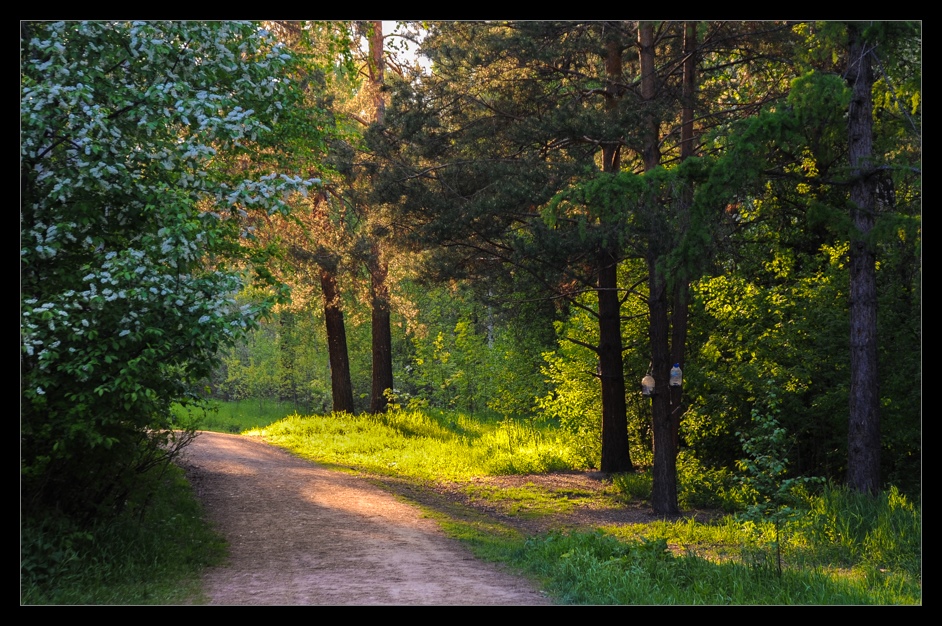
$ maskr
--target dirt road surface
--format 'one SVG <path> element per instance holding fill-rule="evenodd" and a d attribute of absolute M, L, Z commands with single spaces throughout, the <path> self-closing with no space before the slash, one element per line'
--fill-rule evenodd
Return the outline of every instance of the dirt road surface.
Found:
<path fill-rule="evenodd" d="M 418 510 L 356 476 L 323 468 L 261 441 L 243 436 L 204 432 L 185 450 L 181 461 L 207 511 L 209 517 L 230 543 L 230 557 L 226 563 L 207 572 L 204 579 L 205 602 L 212 605 L 543 605 L 551 603 L 527 581 L 474 558 L 462 545 L 446 537 L 437 525 Z"/>

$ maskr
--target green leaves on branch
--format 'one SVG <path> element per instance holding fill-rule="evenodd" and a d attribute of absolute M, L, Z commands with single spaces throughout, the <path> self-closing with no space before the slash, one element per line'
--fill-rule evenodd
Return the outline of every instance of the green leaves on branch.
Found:
<path fill-rule="evenodd" d="M 260 158 L 253 145 L 274 127 L 282 110 L 297 98 L 289 74 L 294 58 L 265 30 L 250 22 L 24 22 L 21 43 L 21 351 L 23 379 L 22 453 L 26 505 L 54 501 L 65 511 L 85 511 L 118 503 L 142 465 L 169 454 L 157 444 L 174 427 L 170 404 L 191 399 L 193 386 L 212 369 L 218 347 L 234 342 L 269 304 L 262 301 L 239 307 L 233 298 L 246 281 L 245 270 L 267 258 L 250 244 L 253 215 L 287 211 L 286 199 L 317 182 L 267 171 L 255 178 L 234 164 Z"/>

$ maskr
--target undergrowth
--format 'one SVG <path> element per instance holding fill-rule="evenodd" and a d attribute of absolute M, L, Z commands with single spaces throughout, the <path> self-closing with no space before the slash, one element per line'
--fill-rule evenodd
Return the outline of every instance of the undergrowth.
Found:
<path fill-rule="evenodd" d="M 112 519 L 100 521 L 90 527 L 81 527 L 67 519 L 50 514 L 40 519 L 23 519 L 21 525 L 21 603 L 27 605 L 67 604 L 72 605 L 155 605 L 187 603 L 199 595 L 199 575 L 206 566 L 219 562 L 225 554 L 225 542 L 205 524 L 201 508 L 179 468 L 170 466 L 141 517 L 132 506 L 122 515 Z"/>
<path fill-rule="evenodd" d="M 296 406 L 290 402 L 265 399 L 247 399 L 227 402 L 215 401 L 207 401 L 204 406 L 186 407 L 176 405 L 174 409 L 177 419 L 186 423 L 192 423 L 196 429 L 236 434 L 250 429 L 261 428 L 296 412 Z"/>

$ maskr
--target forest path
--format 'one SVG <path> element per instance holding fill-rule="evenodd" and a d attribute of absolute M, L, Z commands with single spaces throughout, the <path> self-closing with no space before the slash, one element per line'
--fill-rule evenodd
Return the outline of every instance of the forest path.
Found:
<path fill-rule="evenodd" d="M 208 605 L 547 605 L 552 603 L 525 580 L 474 558 L 466 548 L 443 534 L 437 523 L 424 517 L 420 511 L 358 477 L 324 468 L 254 438 L 202 431 L 184 451 L 180 459 L 210 519 L 231 544 L 228 562 L 205 572 L 203 588 Z"/>

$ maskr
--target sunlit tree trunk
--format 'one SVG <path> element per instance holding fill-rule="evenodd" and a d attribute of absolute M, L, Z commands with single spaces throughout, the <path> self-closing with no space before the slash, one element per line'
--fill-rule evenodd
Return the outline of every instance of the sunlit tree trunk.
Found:
<path fill-rule="evenodd" d="M 374 261 L 370 265 L 372 318 L 372 387 L 370 413 L 378 413 L 386 411 L 388 400 L 385 392 L 393 387 L 393 378 L 391 349 L 391 325 L 389 301 L 389 292 L 387 283 L 388 265 L 380 258 L 377 244 L 373 252 Z"/>
<path fill-rule="evenodd" d="M 385 392 L 393 387 L 392 355 L 391 348 L 391 326 L 388 279 L 388 264 L 383 257 L 381 243 L 378 236 L 374 235 L 368 267 L 371 281 L 372 365 L 372 378 L 370 412 L 375 414 L 386 411 L 388 400 Z M 384 71 L 385 66 L 382 21 L 372 21 L 369 33 L 370 78 L 374 110 L 374 122 L 380 126 L 385 123 Z"/>
<path fill-rule="evenodd" d="M 331 373 L 331 382 L 333 405 L 333 411 L 354 413 L 353 395 L 349 364 L 343 311 L 341 307 L 335 273 L 321 265 L 320 272 L 320 278 L 323 295 L 329 358 Z"/>

